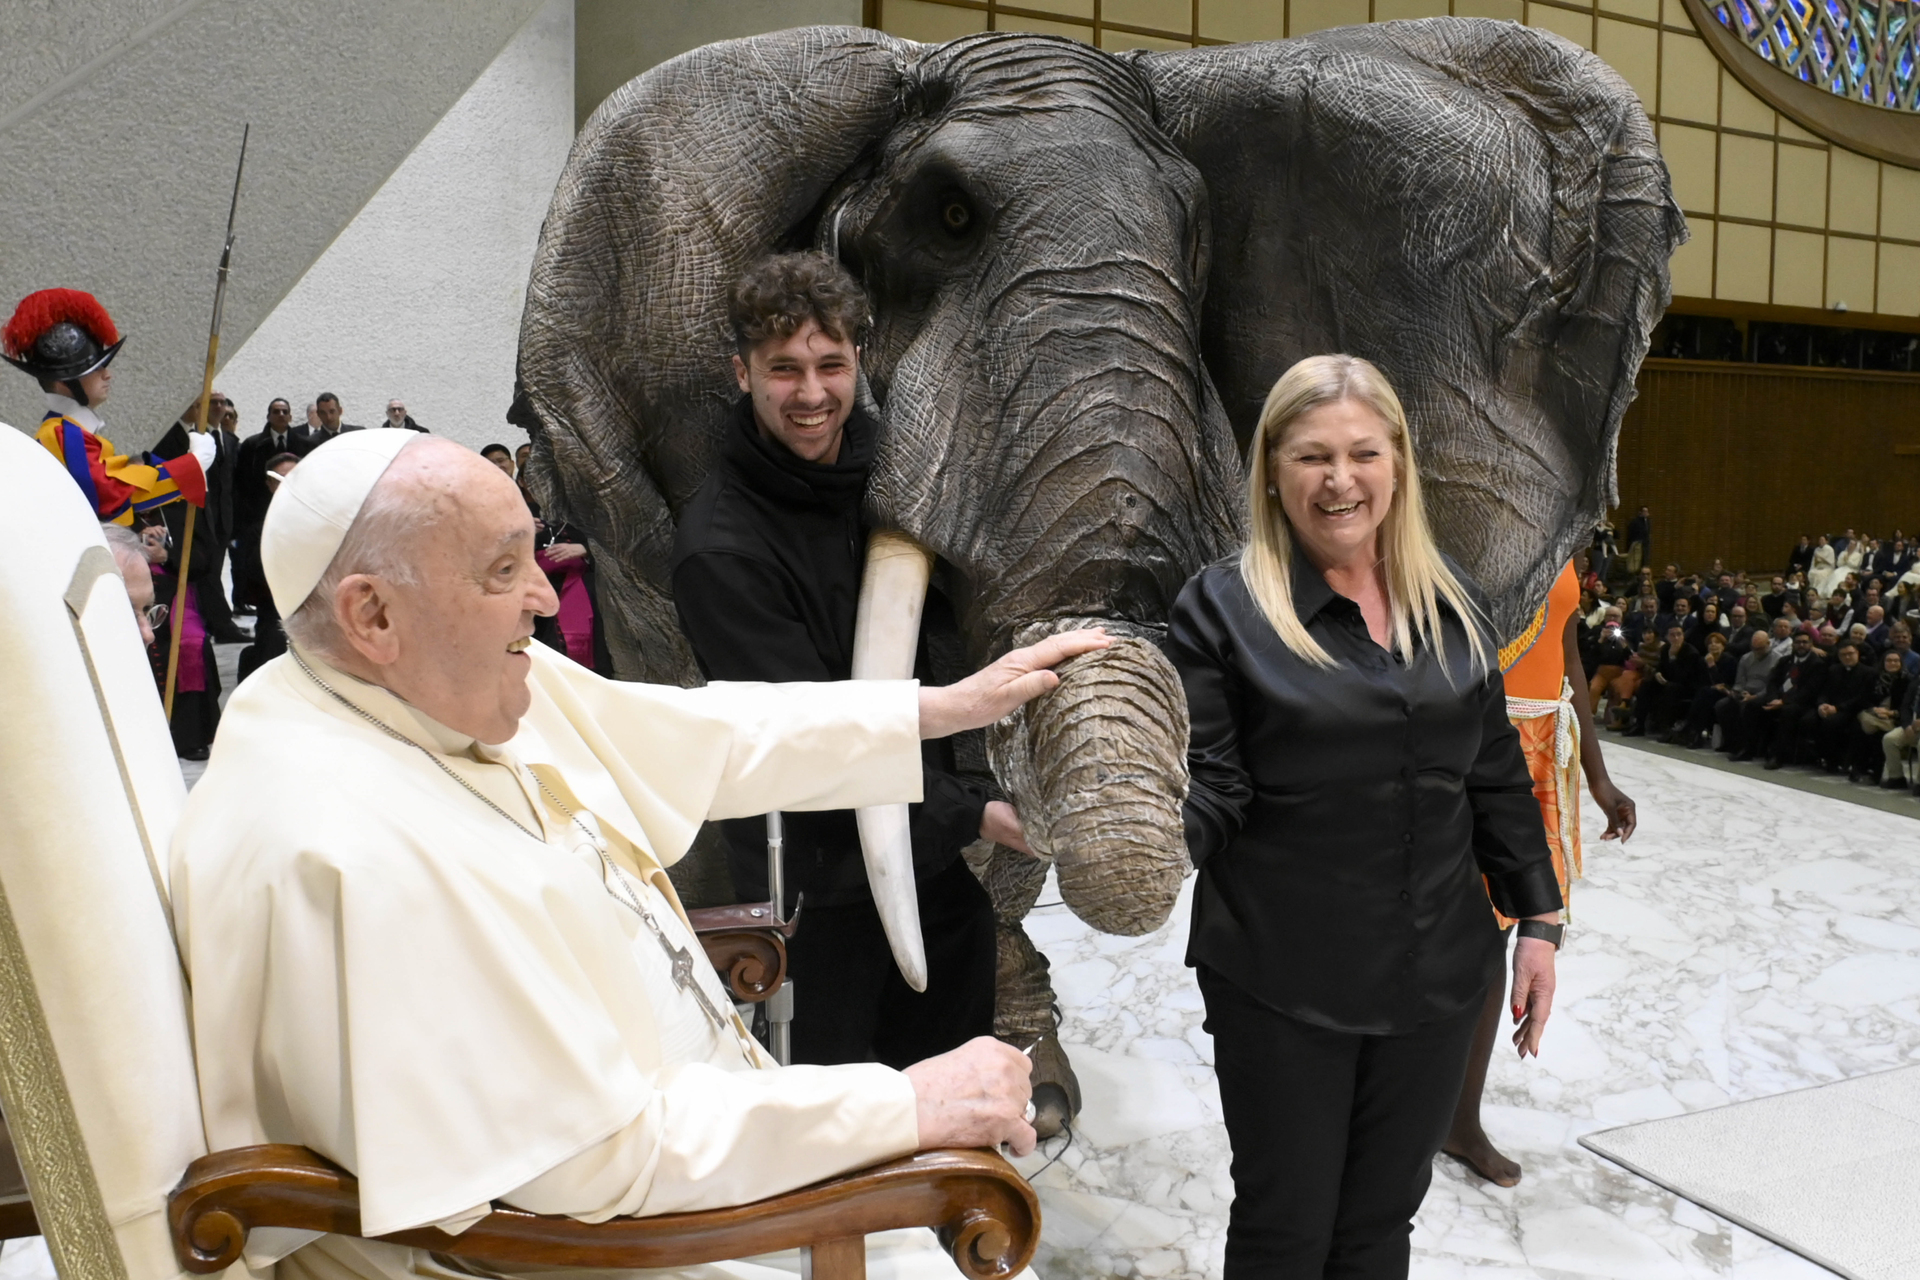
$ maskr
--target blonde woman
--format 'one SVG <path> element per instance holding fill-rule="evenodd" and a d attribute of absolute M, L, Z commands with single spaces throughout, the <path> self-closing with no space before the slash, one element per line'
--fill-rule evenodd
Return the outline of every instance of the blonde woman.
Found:
<path fill-rule="evenodd" d="M 1383 374 L 1367 361 L 1340 355 L 1304 359 L 1270 393 L 1249 451 L 1250 543 L 1238 557 L 1207 568 L 1185 587 L 1171 615 L 1169 651 L 1183 678 L 1192 717 L 1186 834 L 1199 874 L 1187 962 L 1198 969 L 1233 1154 L 1235 1193 L 1226 1246 L 1226 1277 L 1405 1277 L 1411 1225 L 1454 1110 L 1485 991 L 1502 979 L 1503 937 L 1486 904 L 1520 921 L 1511 1001 L 1519 1054 L 1536 1053 L 1551 1006 L 1561 898 L 1532 787 L 1476 592 L 1435 546 L 1425 517 L 1403 409 Z"/>

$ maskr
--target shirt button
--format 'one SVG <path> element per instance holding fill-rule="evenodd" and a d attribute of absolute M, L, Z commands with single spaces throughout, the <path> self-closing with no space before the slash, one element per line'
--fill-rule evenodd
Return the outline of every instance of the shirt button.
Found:
<path fill-rule="evenodd" d="M 1413 837 L 1411 833 L 1407 833 L 1403 835 L 1403 843 L 1410 845 L 1413 843 Z"/>
<path fill-rule="evenodd" d="M 1404 902 L 1410 901 L 1410 893 L 1406 891 L 1401 891 L 1399 895 L 1400 900 Z"/>
<path fill-rule="evenodd" d="M 1413 714 L 1413 708 L 1409 705 L 1404 708 L 1404 713 L 1406 717 L 1411 718 Z"/>

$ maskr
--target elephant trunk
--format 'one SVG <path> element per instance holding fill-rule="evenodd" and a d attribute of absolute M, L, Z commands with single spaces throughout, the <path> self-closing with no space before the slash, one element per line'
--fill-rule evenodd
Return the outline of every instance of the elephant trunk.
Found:
<path fill-rule="evenodd" d="M 930 568 L 929 553 L 903 534 L 882 530 L 871 534 L 856 617 L 852 663 L 853 679 L 912 679 Z M 900 973 L 915 991 L 925 991 L 928 977 L 924 943 L 918 912 L 908 804 L 894 804 L 856 809 L 855 814 L 865 866 L 875 903 Z"/>
<path fill-rule="evenodd" d="M 1023 628 L 1014 643 L 1028 645 L 1048 634 L 1083 626 L 1104 625 L 1115 640 L 1109 648 L 1076 658 L 1058 668 L 1061 685 L 988 730 L 988 751 L 995 773 L 1015 800 L 1030 846 L 1054 861 L 1063 898 L 1079 918 L 1103 932 L 1121 935 L 1146 934 L 1166 922 L 1189 867 L 1181 819 L 1188 779 L 1185 760 L 1188 718 L 1183 688 L 1171 664 L 1154 643 L 1109 619 L 1057 619 Z"/>

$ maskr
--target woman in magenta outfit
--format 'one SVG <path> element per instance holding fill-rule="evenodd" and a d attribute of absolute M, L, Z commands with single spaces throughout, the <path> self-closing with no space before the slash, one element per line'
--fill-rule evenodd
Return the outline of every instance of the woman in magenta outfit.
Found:
<path fill-rule="evenodd" d="M 536 638 L 563 651 L 576 662 L 601 675 L 612 676 L 611 661 L 596 614 L 592 562 L 584 540 L 568 525 L 541 526 L 536 559 L 559 595 L 559 609 L 555 619 L 536 619 Z"/>
<path fill-rule="evenodd" d="M 163 691 L 174 626 L 182 628 L 174 706 L 170 726 L 177 756 L 189 760 L 207 760 L 220 717 L 219 697 L 221 688 L 213 647 L 198 608 L 194 590 L 176 594 L 176 580 L 168 563 L 151 563 L 156 602 L 170 606 L 166 622 L 155 630 L 155 639 L 148 652 L 158 681 Z"/>
<path fill-rule="evenodd" d="M 556 619 L 568 656 L 590 670 L 594 667 L 593 623 L 594 610 L 586 575 L 589 564 L 586 548 L 580 543 L 555 540 L 536 553 L 537 563 L 555 585 L 559 598 L 559 608 Z"/>

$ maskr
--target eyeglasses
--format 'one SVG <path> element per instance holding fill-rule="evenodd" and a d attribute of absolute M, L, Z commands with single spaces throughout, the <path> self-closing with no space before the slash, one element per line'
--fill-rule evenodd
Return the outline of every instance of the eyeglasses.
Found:
<path fill-rule="evenodd" d="M 168 616 L 169 606 L 164 603 L 157 603 L 147 607 L 142 611 L 146 620 L 151 627 L 158 628 L 164 624 Z"/>

